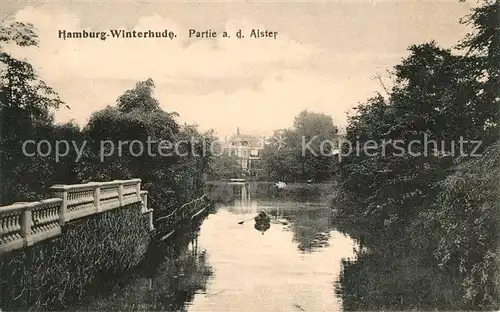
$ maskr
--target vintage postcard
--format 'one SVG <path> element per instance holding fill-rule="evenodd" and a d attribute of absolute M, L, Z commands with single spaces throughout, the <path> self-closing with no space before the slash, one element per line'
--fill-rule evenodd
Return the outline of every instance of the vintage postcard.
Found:
<path fill-rule="evenodd" d="M 190 311 L 216 312 L 305 311 L 499 311 L 500 303 L 500 0 L 287 1 L 217 0 L 0 0 L 0 311 Z"/>

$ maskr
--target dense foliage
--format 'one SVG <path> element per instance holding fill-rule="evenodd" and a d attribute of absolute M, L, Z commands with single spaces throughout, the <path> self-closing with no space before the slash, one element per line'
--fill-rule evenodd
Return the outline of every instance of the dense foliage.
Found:
<path fill-rule="evenodd" d="M 294 127 L 291 129 L 276 131 L 270 143 L 263 152 L 263 170 L 262 177 L 271 181 L 276 180 L 291 182 L 313 181 L 318 182 L 329 181 L 334 177 L 338 158 L 334 153 L 338 145 L 339 139 L 338 132 L 338 128 L 334 125 L 331 117 L 321 113 L 316 113 L 305 110 L 295 117 Z"/>
<path fill-rule="evenodd" d="M 177 113 L 168 113 L 161 109 L 159 101 L 154 98 L 154 83 L 152 79 L 137 82 L 136 87 L 126 91 L 117 100 L 117 105 L 94 113 L 83 130 L 71 123 L 60 125 L 54 124 L 52 112 L 64 104 L 54 90 L 39 79 L 31 65 L 25 61 L 15 59 L 0 47 L 0 75 L 2 82 L 0 91 L 1 137 L 1 204 L 38 199 L 49 196 L 49 187 L 54 184 L 67 184 L 118 179 L 141 178 L 145 189 L 150 191 L 150 204 L 160 216 L 172 207 L 179 206 L 200 192 L 203 184 L 203 173 L 208 170 L 210 150 L 203 146 L 209 146 L 213 138 L 212 133 L 200 134 L 195 126 L 179 124 L 176 120 Z M 13 43 L 23 46 L 37 45 L 37 37 L 32 25 L 19 23 L 0 25 L 0 43 Z M 63 151 L 67 142 L 71 152 L 61 157 L 55 156 L 56 141 L 65 142 L 58 145 Z M 48 143 L 37 151 L 37 144 L 46 139 L 53 149 L 48 151 Z"/>
<path fill-rule="evenodd" d="M 21 46 L 30 46 L 38 44 L 38 39 L 31 24 L 13 23 L 8 25 L 0 23 L 0 131 L 1 191 L 0 200 L 3 205 L 15 201 L 33 200 L 42 195 L 55 180 L 61 178 L 69 182 L 74 181 L 73 175 L 63 167 L 72 165 L 63 162 L 56 168 L 54 159 L 47 158 L 37 155 L 30 157 L 25 156 L 23 152 L 23 143 L 27 140 L 33 140 L 37 141 L 56 137 L 69 138 L 80 131 L 72 125 L 54 126 L 51 110 L 59 108 L 63 104 L 53 89 L 46 85 L 36 74 L 33 67 L 25 61 L 17 59 L 4 51 L 2 44 L 14 43 Z M 27 152 L 30 154 L 34 151 L 27 148 Z"/>
<path fill-rule="evenodd" d="M 81 300 L 90 283 L 106 276 L 119 275 L 129 271 L 140 263 L 147 251 L 150 241 L 149 226 L 147 218 L 140 211 L 140 204 L 133 204 L 128 209 L 107 211 L 98 215 L 94 215 L 66 225 L 64 234 L 55 239 L 45 241 L 22 250 L 16 250 L 10 253 L 2 254 L 0 260 L 0 306 L 9 311 L 50 311 L 67 309 L 67 303 Z"/>
<path fill-rule="evenodd" d="M 499 52 L 499 1 L 487 1 L 463 21 L 476 29 L 458 47 L 466 52 L 443 49 L 433 42 L 408 47 L 410 55 L 394 67 L 393 76 L 394 85 L 385 98 L 379 95 L 358 106 L 357 113 L 349 118 L 346 139 L 361 145 L 342 160 L 340 174 L 341 184 L 334 207 L 342 221 L 344 229 L 369 247 L 360 252 L 357 263 L 346 262 L 342 279 L 345 309 L 485 309 L 499 309 L 498 250 L 498 188 L 499 82 L 498 78 Z"/>
<path fill-rule="evenodd" d="M 243 171 L 239 160 L 236 156 L 232 155 L 227 155 L 227 153 L 224 153 L 219 156 L 212 158 L 210 163 L 208 172 L 207 172 L 209 180 L 225 180 L 229 179 L 236 178 L 243 176 Z"/>

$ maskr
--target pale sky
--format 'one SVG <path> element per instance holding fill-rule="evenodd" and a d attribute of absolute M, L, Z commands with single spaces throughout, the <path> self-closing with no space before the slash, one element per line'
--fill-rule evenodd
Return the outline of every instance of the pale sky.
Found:
<path fill-rule="evenodd" d="M 37 69 L 42 79 L 55 89 L 72 110 L 62 108 L 56 112 L 56 121 L 63 122 L 72 119 L 84 126 L 92 112 L 114 104 L 118 96 L 141 80 L 152 77 L 156 84 L 156 96 L 165 110 L 179 112 L 179 122 L 197 123 L 202 131 L 213 128 L 221 136 L 233 134 L 239 126 L 242 133 L 269 134 L 275 129 L 291 127 L 295 116 L 303 109 L 330 114 L 337 126 L 344 127 L 346 123 L 346 112 L 358 103 L 382 89 L 376 75 L 381 74 L 389 85 L 386 71 L 400 61 L 409 45 L 435 40 L 443 47 L 453 47 L 468 30 L 458 22 L 475 2 L 384 1 L 301 2 L 203 2 L 199 3 L 156 1 L 136 3 L 129 1 L 76 1 L 72 3 L 1 0 L 3 12 L 19 20 L 34 23 L 41 40 L 38 48 L 7 48 L 16 55 L 26 57 Z M 175 31 L 178 37 L 174 39 L 84 39 L 63 40 L 58 38 L 60 28 L 69 31 L 123 29 L 162 31 L 166 29 Z M 220 32 L 226 30 L 231 34 L 241 28 L 243 32 L 256 28 L 278 31 L 277 40 L 244 38 L 188 39 L 189 28 L 202 31 L 208 29 Z"/>

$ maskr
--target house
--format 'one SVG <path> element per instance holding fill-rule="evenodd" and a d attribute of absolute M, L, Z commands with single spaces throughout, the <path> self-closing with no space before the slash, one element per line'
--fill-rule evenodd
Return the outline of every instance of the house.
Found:
<path fill-rule="evenodd" d="M 262 155 L 265 145 L 265 138 L 262 136 L 249 135 L 245 134 L 241 134 L 238 126 L 236 134 L 231 136 L 230 138 L 226 140 L 226 150 L 229 155 L 236 156 L 243 172 L 249 175 L 256 175 L 256 171 L 258 168 L 258 164 L 261 160 Z"/>

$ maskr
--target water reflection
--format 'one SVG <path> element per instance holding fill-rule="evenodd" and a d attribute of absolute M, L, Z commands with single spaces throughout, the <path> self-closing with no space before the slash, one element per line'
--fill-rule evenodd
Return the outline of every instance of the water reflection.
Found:
<path fill-rule="evenodd" d="M 293 194 L 289 192 L 284 196 L 280 196 L 280 191 L 275 189 L 270 184 L 248 183 L 243 184 L 227 184 L 213 185 L 210 191 L 212 198 L 224 205 L 227 210 L 234 214 L 238 214 L 242 215 L 242 220 L 246 217 L 252 218 L 252 214 L 256 215 L 259 211 L 263 210 L 274 218 L 272 224 L 291 225 L 281 230 L 293 232 L 293 241 L 298 244 L 298 249 L 305 252 L 310 252 L 316 249 L 329 246 L 330 233 L 333 223 L 333 215 L 327 201 L 326 196 L 321 196 L 317 190 L 311 190 L 311 188 L 301 189 Z M 269 229 L 272 225 L 264 225 L 255 223 L 253 228 L 263 233 Z M 232 194 L 232 200 L 223 200 L 224 194 Z"/>
<path fill-rule="evenodd" d="M 207 280 L 212 274 L 212 270 L 207 261 L 207 252 L 198 248 L 198 238 L 195 227 L 194 231 L 187 231 L 173 239 L 170 243 L 152 246 L 147 258 L 137 271 L 125 278 L 121 277 L 101 281 L 94 288 L 80 306 L 72 308 L 72 310 L 87 311 L 173 311 L 187 311 L 187 303 L 193 300 L 196 293 L 206 291 Z"/>
<path fill-rule="evenodd" d="M 305 198 L 301 201 L 287 199 L 276 195 L 256 194 L 246 185 L 231 186 L 233 195 L 232 200 L 219 200 L 218 212 L 203 223 L 200 243 L 210 255 L 210 261 L 215 275 L 209 280 L 206 294 L 195 296 L 189 311 L 336 311 L 341 310 L 342 305 L 335 291 L 335 283 L 339 276 L 341 267 L 341 260 L 353 256 L 354 241 L 331 228 L 330 209 L 324 201 Z M 265 210 L 272 218 L 271 226 L 262 237 L 253 227 L 253 222 L 237 223 L 253 218 L 261 210 Z M 214 197 L 225 193 L 220 189 L 215 192 Z"/>
<path fill-rule="evenodd" d="M 248 213 L 255 210 L 257 199 L 262 200 L 264 199 L 276 201 L 288 201 L 292 203 L 297 202 L 321 202 L 326 203 L 328 195 L 333 187 L 327 184 L 323 185 L 312 185 L 304 184 L 294 188 L 292 184 L 289 189 L 277 189 L 274 185 L 274 183 L 262 182 L 234 183 L 217 182 L 206 185 L 206 192 L 210 195 L 211 199 L 217 202 L 236 207 L 246 208 Z"/>
<path fill-rule="evenodd" d="M 335 282 L 339 277 L 342 259 L 352 255 L 352 240 L 335 231 L 329 231 L 328 247 L 317 247 L 316 252 L 303 252 L 297 248 L 293 227 L 288 231 L 284 230 L 287 225 L 273 224 L 263 237 L 249 225 L 238 225 L 241 214 L 235 214 L 222 206 L 217 214 L 205 221 L 200 238 L 200 245 L 207 249 L 215 275 L 209 280 L 206 295 L 196 295 L 189 311 L 340 311 L 342 305 L 335 292 Z M 305 246 L 312 245 L 304 242 Z"/>
<path fill-rule="evenodd" d="M 99 287 L 99 291 L 94 291 L 81 306 L 71 310 L 96 310 L 229 311 L 336 311 L 341 310 L 340 296 L 335 293 L 335 283 L 339 278 L 342 260 L 353 256 L 354 242 L 348 237 L 333 229 L 330 210 L 324 198 L 318 195 L 300 196 L 280 193 L 266 185 L 250 184 L 246 185 L 221 185 L 211 188 L 210 195 L 217 203 L 217 212 L 206 218 L 198 231 L 188 231 L 168 244 L 154 246 L 142 267 L 127 278 L 111 279 Z M 272 220 L 264 235 L 256 231 L 253 219 L 260 210 L 265 210 Z"/>
<path fill-rule="evenodd" d="M 261 233 L 263 236 L 265 232 L 270 229 L 270 223 L 256 222 L 254 223 L 254 227 L 257 231 L 261 232 Z"/>

